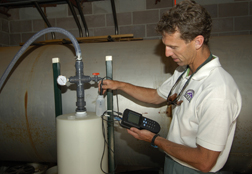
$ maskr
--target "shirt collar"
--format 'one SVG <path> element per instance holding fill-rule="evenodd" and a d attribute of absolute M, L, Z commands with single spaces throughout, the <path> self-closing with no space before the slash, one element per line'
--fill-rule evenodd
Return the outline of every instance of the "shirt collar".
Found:
<path fill-rule="evenodd" d="M 218 57 L 214 55 L 213 54 L 214 59 L 213 59 L 202 67 L 202 68 L 199 69 L 198 72 L 193 75 L 192 79 L 198 81 L 203 79 L 207 77 L 211 72 L 211 71 L 217 67 L 221 67 L 221 65 L 219 61 L 219 57 Z M 187 74 L 186 72 L 183 76 L 183 78 L 188 78 L 191 76 L 187 76 Z"/>

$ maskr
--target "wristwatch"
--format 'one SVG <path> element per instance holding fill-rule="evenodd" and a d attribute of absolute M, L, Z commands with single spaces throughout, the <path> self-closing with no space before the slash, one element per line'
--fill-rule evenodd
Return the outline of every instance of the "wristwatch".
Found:
<path fill-rule="evenodd" d="M 154 142 L 157 136 L 159 136 L 159 134 L 155 134 L 157 135 L 154 135 L 151 142 L 151 146 L 155 148 L 157 148 L 159 147 L 155 145 Z"/>

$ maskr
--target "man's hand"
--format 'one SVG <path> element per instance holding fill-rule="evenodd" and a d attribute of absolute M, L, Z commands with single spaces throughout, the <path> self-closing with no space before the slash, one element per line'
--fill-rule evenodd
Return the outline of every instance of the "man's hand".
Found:
<path fill-rule="evenodd" d="M 102 89 L 100 89 L 101 80 L 99 83 L 98 88 L 99 86 L 99 91 L 102 90 L 103 90 L 103 95 L 107 89 L 115 90 L 120 88 L 122 84 L 122 82 L 111 80 L 103 80 L 103 82 Z"/>
<path fill-rule="evenodd" d="M 148 88 L 132 85 L 132 84 L 120 81 L 110 80 L 103 80 L 103 82 L 102 89 L 100 89 L 101 80 L 99 83 L 98 88 L 99 86 L 99 91 L 102 90 L 103 90 L 103 95 L 107 89 L 116 90 L 120 90 L 128 94 L 138 100 L 143 102 L 155 104 L 159 104 L 165 102 L 166 100 L 158 95 L 157 91 L 156 89 Z"/>
<path fill-rule="evenodd" d="M 130 134 L 137 139 L 142 140 L 147 142 L 151 142 L 153 137 L 155 134 L 147 130 L 140 130 L 136 128 L 132 127 L 129 129 L 127 129 L 128 133 Z"/>
<path fill-rule="evenodd" d="M 190 147 L 179 144 L 174 143 L 166 139 L 159 136 L 155 139 L 155 145 L 156 145 L 167 153 L 176 158 L 187 163 L 188 164 L 198 169 L 203 172 L 209 172 L 215 164 L 217 160 L 220 153 L 221 152 L 212 151 L 197 145 L 197 147 L 195 148 Z M 137 139 L 142 140 L 147 142 L 151 142 L 153 137 L 155 134 L 147 130 L 140 130 L 136 128 L 132 127 L 129 129 L 127 129 L 128 133 L 130 134 Z"/>

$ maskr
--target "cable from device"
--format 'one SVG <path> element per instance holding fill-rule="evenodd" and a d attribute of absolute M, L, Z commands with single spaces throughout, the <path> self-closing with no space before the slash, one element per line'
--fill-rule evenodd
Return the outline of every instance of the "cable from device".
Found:
<path fill-rule="evenodd" d="M 113 111 L 108 110 L 106 111 L 105 111 L 101 117 L 102 119 L 102 130 L 104 141 L 104 147 L 101 159 L 100 166 L 101 169 L 103 173 L 107 174 L 111 174 L 113 173 L 108 173 L 104 171 L 102 167 L 102 163 L 104 156 L 105 152 L 106 144 L 108 145 L 108 149 L 113 153 L 115 152 L 110 148 L 106 139 L 105 131 L 104 122 L 105 121 L 107 121 L 108 125 L 111 122 L 112 124 L 112 121 L 109 121 L 105 118 L 104 118 L 105 116 L 108 117 L 111 115 L 105 115 L 109 112 L 117 113 L 118 115 L 117 115 L 113 115 L 115 119 L 115 121 L 119 121 L 118 122 L 122 119 L 119 115 L 120 115 L 123 115 L 119 112 Z M 116 168 L 115 169 L 116 171 Z M 114 171 L 113 172 L 114 174 Z"/>

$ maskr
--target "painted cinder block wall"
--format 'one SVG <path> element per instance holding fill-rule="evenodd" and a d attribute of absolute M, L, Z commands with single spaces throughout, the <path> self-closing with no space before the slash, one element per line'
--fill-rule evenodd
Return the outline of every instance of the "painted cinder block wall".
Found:
<path fill-rule="evenodd" d="M 173 6 L 173 0 L 161 0 L 155 4 L 156 0 L 115 0 L 118 24 L 119 34 L 134 34 L 134 38 L 153 39 L 157 39 L 161 36 L 155 32 L 155 27 L 163 12 L 169 9 Z M 195 0 L 206 8 L 212 17 L 213 21 L 213 25 L 212 36 L 231 35 L 252 35 L 252 0 L 213 0 L 209 1 L 201 0 Z M 12 15 L 10 17 L 0 14 L 0 46 L 16 46 L 20 43 L 25 42 L 33 35 L 37 32 L 46 27 L 46 26 L 36 8 L 31 7 L 27 8 L 21 8 L 11 9 L 7 12 Z M 104 0 L 102 1 L 84 2 L 82 5 L 84 14 L 89 31 L 89 36 L 98 36 L 111 35 L 115 34 L 114 24 L 110 0 Z M 62 4 L 55 7 L 48 7 L 41 9 L 46 10 L 46 14 L 52 26 L 64 28 L 72 33 L 76 37 L 80 37 L 78 28 L 69 9 L 67 4 Z M 51 33 L 41 37 L 36 41 L 41 41 L 51 39 Z M 66 37 L 56 32 L 56 38 L 61 39 Z M 85 35 L 85 31 L 79 16 L 79 20 L 82 26 L 84 35 Z M 177 0 L 178 4 L 181 0 Z"/>

